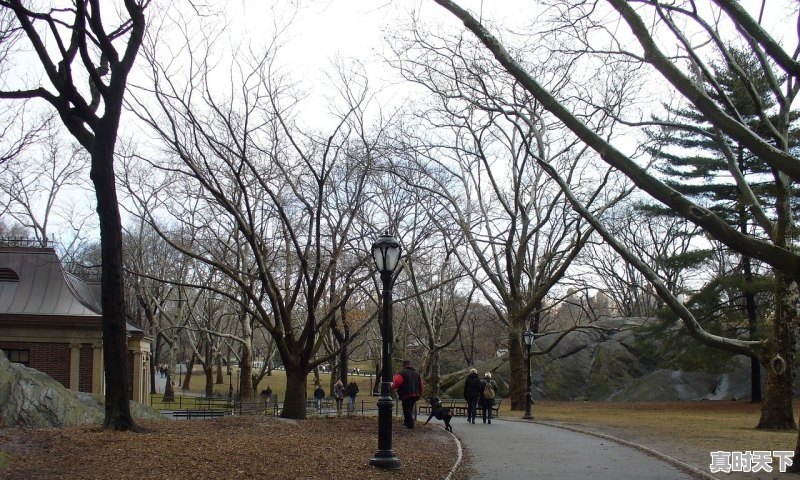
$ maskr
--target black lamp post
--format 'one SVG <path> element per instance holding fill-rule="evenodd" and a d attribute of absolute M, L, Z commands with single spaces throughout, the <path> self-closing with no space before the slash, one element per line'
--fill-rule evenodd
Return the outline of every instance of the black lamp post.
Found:
<path fill-rule="evenodd" d="M 400 258 L 401 248 L 399 242 L 386 231 L 372 246 L 372 255 L 382 282 L 382 308 L 381 323 L 382 345 L 382 363 L 380 396 L 377 402 L 378 410 L 378 449 L 370 460 L 370 464 L 380 468 L 391 469 L 397 469 L 401 467 L 400 460 L 392 449 L 392 414 L 393 402 L 391 396 L 391 354 L 390 350 L 392 341 L 392 277 Z"/>
<path fill-rule="evenodd" d="M 229 378 L 229 389 L 228 396 L 230 401 L 234 400 L 233 399 L 233 387 L 232 374 L 232 370 L 230 366 L 230 362 L 228 362 L 228 373 L 227 371 Z"/>
<path fill-rule="evenodd" d="M 531 347 L 533 343 L 535 335 L 532 331 L 526 330 L 523 334 L 523 339 L 527 349 L 527 387 L 525 396 L 526 398 L 526 410 L 524 416 L 521 418 L 532 421 L 533 417 L 531 410 L 532 404 L 532 389 L 531 366 Z"/>

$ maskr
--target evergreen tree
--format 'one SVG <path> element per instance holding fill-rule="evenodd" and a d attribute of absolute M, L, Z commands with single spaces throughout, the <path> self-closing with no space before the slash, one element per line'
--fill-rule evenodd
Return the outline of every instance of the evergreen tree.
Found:
<path fill-rule="evenodd" d="M 711 125 L 698 110 L 667 108 L 673 121 L 658 120 L 663 126 L 656 134 L 663 148 L 651 150 L 659 161 L 656 167 L 672 188 L 706 206 L 745 234 L 758 234 L 748 208 L 747 192 L 742 189 L 744 182 L 762 206 L 774 203 L 770 168 L 742 145 L 725 136 Z M 708 285 L 704 286 L 690 304 L 699 318 L 704 318 L 714 325 L 711 330 L 729 330 L 746 331 L 749 338 L 758 338 L 758 312 L 756 298 L 770 290 L 771 282 L 757 279 L 754 271 L 760 270 L 747 255 L 739 255 L 735 266 L 721 269 Z M 760 114 L 775 107 L 768 77 L 758 60 L 753 54 L 731 48 L 732 62 L 722 61 L 711 64 L 714 85 L 706 81 L 708 94 L 732 116 L 742 118 L 753 130 L 768 138 L 766 123 Z M 713 250 L 704 250 L 689 257 L 662 260 L 695 267 L 712 260 Z M 761 401 L 760 364 L 754 356 L 751 360 L 751 397 L 754 402 Z M 641 208 L 650 215 L 676 215 L 672 211 L 656 205 L 646 205 Z M 791 145 L 797 143 L 796 129 L 789 128 Z M 741 329 L 737 324 L 743 316 L 748 326 Z M 744 181 L 737 183 L 734 172 L 738 171 Z M 720 252 L 725 256 L 734 255 L 729 252 Z"/>

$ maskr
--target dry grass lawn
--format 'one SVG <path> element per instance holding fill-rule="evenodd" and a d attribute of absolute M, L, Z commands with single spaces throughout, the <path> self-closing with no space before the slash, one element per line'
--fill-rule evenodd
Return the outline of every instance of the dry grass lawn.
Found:
<path fill-rule="evenodd" d="M 760 405 L 739 401 L 716 401 L 649 403 L 552 402 L 542 401 L 534 405 L 533 412 L 536 420 L 556 423 L 611 435 L 649 447 L 708 472 L 711 451 L 794 450 L 797 439 L 797 432 L 755 430 L 760 414 Z M 506 411 L 507 416 L 515 416 L 520 414 Z"/>

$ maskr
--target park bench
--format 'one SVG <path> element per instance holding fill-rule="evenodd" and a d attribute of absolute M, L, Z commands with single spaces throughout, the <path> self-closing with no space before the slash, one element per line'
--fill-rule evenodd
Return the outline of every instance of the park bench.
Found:
<path fill-rule="evenodd" d="M 230 410 L 214 409 L 198 409 L 190 410 L 173 410 L 171 416 L 178 418 L 194 419 L 199 418 L 219 418 L 230 414 Z"/>
<path fill-rule="evenodd" d="M 444 407 L 449 408 L 454 416 L 467 416 L 467 402 L 462 399 L 443 399 L 442 404 Z M 419 414 L 423 414 L 430 415 L 431 411 L 431 407 L 424 398 L 422 401 L 418 403 L 418 410 Z M 497 397 L 492 408 L 494 417 L 498 416 L 502 399 Z M 480 412 L 481 407 L 479 402 L 478 407 L 478 412 Z"/>

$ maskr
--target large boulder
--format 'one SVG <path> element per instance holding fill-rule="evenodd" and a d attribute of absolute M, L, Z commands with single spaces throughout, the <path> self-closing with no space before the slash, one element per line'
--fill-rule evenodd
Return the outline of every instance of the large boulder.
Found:
<path fill-rule="evenodd" d="M 734 373 L 717 374 L 708 372 L 689 372 L 678 370 L 672 370 L 660 369 L 647 375 L 632 381 L 629 385 L 610 396 L 609 400 L 630 402 L 635 401 L 663 401 L 732 399 L 749 398 L 750 394 L 749 373 L 749 368 L 742 368 Z"/>
<path fill-rule="evenodd" d="M 0 427 L 15 426 L 43 427 L 101 423 L 104 418 L 104 404 L 91 394 L 71 391 L 58 382 L 42 372 L 16 363 L 11 363 L 0 351 Z M 132 402 L 133 415 L 139 418 L 162 418 L 157 411 Z"/>
<path fill-rule="evenodd" d="M 646 330 L 648 319 L 627 318 L 605 320 L 568 333 L 554 346 L 558 334 L 547 334 L 537 338 L 533 347 L 531 364 L 534 399 L 566 400 L 661 401 L 749 398 L 749 360 L 731 355 L 723 370 L 709 366 L 691 371 L 685 371 L 675 367 L 676 352 L 670 351 Z M 508 391 L 509 367 L 507 356 L 489 360 L 477 366 L 480 372 L 492 371 L 494 380 L 498 380 L 500 396 L 506 397 Z M 445 394 L 457 398 L 462 396 L 463 382 L 468 370 L 463 370 L 443 377 L 441 387 Z M 551 348 L 547 353 L 537 354 Z"/>

